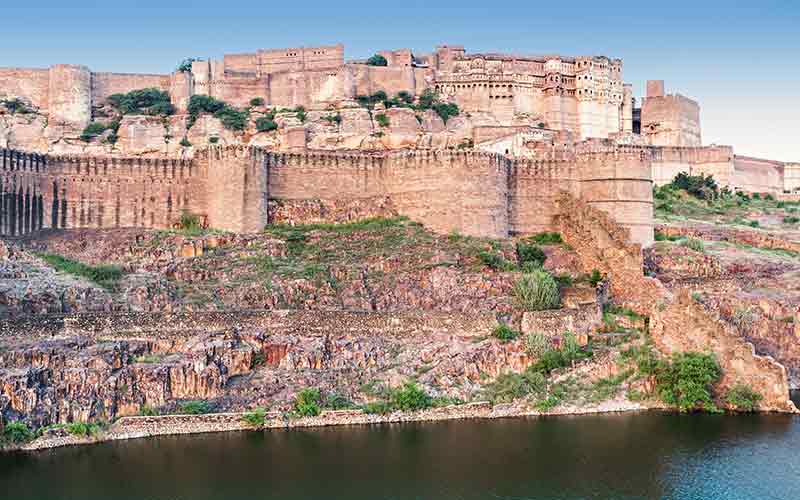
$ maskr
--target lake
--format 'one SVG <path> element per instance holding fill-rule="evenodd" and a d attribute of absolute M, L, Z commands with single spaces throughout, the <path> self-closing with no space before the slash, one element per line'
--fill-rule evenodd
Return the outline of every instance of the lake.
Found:
<path fill-rule="evenodd" d="M 213 434 L 133 440 L 31 453 L 0 453 L 0 497 L 5 499 L 156 500 L 321 499 L 583 499 L 598 498 L 753 499 L 800 499 L 800 417 L 781 415 L 683 415 L 652 413 L 441 422 Z"/>

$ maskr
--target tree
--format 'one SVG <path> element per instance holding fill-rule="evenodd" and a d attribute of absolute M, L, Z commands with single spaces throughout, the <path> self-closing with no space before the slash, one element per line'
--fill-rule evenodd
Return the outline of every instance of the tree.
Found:
<path fill-rule="evenodd" d="M 375 54 L 367 60 L 367 65 L 374 66 L 388 66 L 388 62 L 386 58 L 379 54 Z"/>

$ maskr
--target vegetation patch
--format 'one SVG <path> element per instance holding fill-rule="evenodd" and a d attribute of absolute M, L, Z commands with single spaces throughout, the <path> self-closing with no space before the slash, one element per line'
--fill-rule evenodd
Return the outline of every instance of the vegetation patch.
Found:
<path fill-rule="evenodd" d="M 497 326 L 493 331 L 492 335 L 496 338 L 502 342 L 507 342 L 515 339 L 520 336 L 520 332 L 516 331 L 506 324 L 503 323 Z"/>
<path fill-rule="evenodd" d="M 737 384 L 728 391 L 725 398 L 726 403 L 737 411 L 744 412 L 753 412 L 757 410 L 763 398 L 761 394 L 755 391 L 750 387 L 744 384 Z"/>
<path fill-rule="evenodd" d="M 123 115 L 137 115 L 168 116 L 174 114 L 175 109 L 171 102 L 169 93 L 156 88 L 137 89 L 127 93 L 121 93 L 113 94 L 106 99 L 111 104 Z"/>
<path fill-rule="evenodd" d="M 214 412 L 214 406 L 209 402 L 205 400 L 191 400 L 189 401 L 185 401 L 178 405 L 178 413 L 186 415 L 195 415 L 208 414 Z"/>
<path fill-rule="evenodd" d="M 265 426 L 266 422 L 266 417 L 267 411 L 263 408 L 257 408 L 248 412 L 247 412 L 242 416 L 242 420 L 249 425 L 253 427 L 260 428 Z"/>
<path fill-rule="evenodd" d="M 63 272 L 88 279 L 93 282 L 102 287 L 110 290 L 116 288 L 120 279 L 123 277 L 123 271 L 119 266 L 113 265 L 106 265 L 92 266 L 57 254 L 37 252 L 35 255 L 43 260 L 57 271 Z"/>
<path fill-rule="evenodd" d="M 225 128 L 234 131 L 242 131 L 246 128 L 249 117 L 249 111 L 245 110 L 238 110 L 225 102 L 206 95 L 195 95 L 190 98 L 187 110 L 189 114 L 189 118 L 187 124 L 187 128 L 191 128 L 202 113 L 208 113 L 219 119 Z"/>
<path fill-rule="evenodd" d="M 557 309 L 560 305 L 560 292 L 558 284 L 551 274 L 541 269 L 535 269 L 530 272 L 523 274 L 514 285 L 514 295 L 519 305 L 524 309 L 528 311 L 533 311 L 549 309 Z"/>

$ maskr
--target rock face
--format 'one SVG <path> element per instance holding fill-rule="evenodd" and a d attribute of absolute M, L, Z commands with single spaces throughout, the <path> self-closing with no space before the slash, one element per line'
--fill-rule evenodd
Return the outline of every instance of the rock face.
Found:
<path fill-rule="evenodd" d="M 771 357 L 756 355 L 752 344 L 744 340 L 733 328 L 693 299 L 687 290 L 682 290 L 674 301 L 662 308 L 656 307 L 651 318 L 651 334 L 656 346 L 664 353 L 669 354 L 686 351 L 713 352 L 720 364 L 723 373 L 718 389 L 721 394 L 737 384 L 745 384 L 765 397 L 761 404 L 761 409 L 777 411 L 797 411 L 792 402 L 788 399 L 789 387 L 785 368 Z"/>
<path fill-rule="evenodd" d="M 361 389 L 364 384 L 396 386 L 413 377 L 436 394 L 468 398 L 479 388 L 480 381 L 507 371 L 521 372 L 534 360 L 526 353 L 523 339 L 504 343 L 488 336 L 495 323 L 494 315 L 400 314 L 371 315 L 337 312 L 228 313 L 219 316 L 187 315 L 173 317 L 105 316 L 76 317 L 62 324 L 48 323 L 35 336 L 26 325 L 24 338 L 13 334 L 0 339 L 0 414 L 6 420 L 23 419 L 36 426 L 59 422 L 110 420 L 120 416 L 138 414 L 145 406 L 168 411 L 181 400 L 200 399 L 210 401 L 217 410 L 239 410 L 266 405 L 288 410 L 293 394 L 305 387 L 315 387 L 363 402 L 371 397 Z M 174 325 L 172 329 L 157 326 Z"/>

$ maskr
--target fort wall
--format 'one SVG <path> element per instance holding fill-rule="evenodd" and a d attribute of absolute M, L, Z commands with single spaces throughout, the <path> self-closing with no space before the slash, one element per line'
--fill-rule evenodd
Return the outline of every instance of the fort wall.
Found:
<path fill-rule="evenodd" d="M 183 210 L 204 215 L 206 209 L 205 188 L 206 184 L 195 164 L 188 160 L 127 158 L 101 158 L 70 156 L 45 156 L 0 149 L 1 234 L 8 235 L 26 234 L 40 229 L 59 228 L 143 227 L 154 228 L 170 227 L 180 216 Z"/>
<path fill-rule="evenodd" d="M 103 101 L 111 95 L 118 93 L 126 93 L 136 89 L 155 88 L 165 91 L 170 91 L 170 75 L 152 74 L 99 73 L 91 73 L 91 98 L 94 103 L 99 103 Z"/>
<path fill-rule="evenodd" d="M 203 216 L 211 227 L 241 232 L 257 231 L 280 216 L 279 222 L 338 222 L 376 215 L 404 215 L 442 233 L 456 231 L 467 235 L 498 238 L 555 229 L 556 195 L 565 191 L 608 213 L 630 231 L 635 242 L 646 245 L 652 242 L 652 191 L 647 150 L 633 148 L 587 153 L 562 152 L 543 159 L 513 159 L 497 154 L 474 151 L 411 150 L 382 154 L 356 154 L 320 152 L 290 153 L 266 152 L 258 148 L 214 146 L 199 153 L 195 160 L 98 158 L 66 156 L 42 156 L 2 150 L 0 176 L 2 203 L 3 234 L 19 235 L 45 228 L 170 227 L 184 211 Z"/>
<path fill-rule="evenodd" d="M 648 96 L 644 99 L 641 110 L 641 132 L 650 145 L 663 146 L 698 147 L 702 145 L 700 122 L 700 111 L 699 104 L 695 101 L 679 94 L 671 95 L 663 95 L 663 81 L 648 82 Z M 649 84 L 654 82 L 653 89 Z"/>

